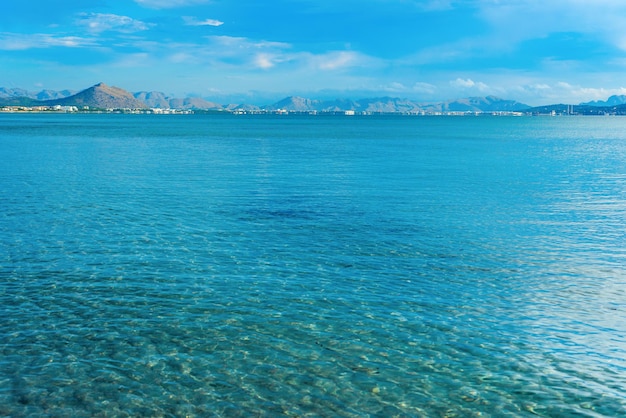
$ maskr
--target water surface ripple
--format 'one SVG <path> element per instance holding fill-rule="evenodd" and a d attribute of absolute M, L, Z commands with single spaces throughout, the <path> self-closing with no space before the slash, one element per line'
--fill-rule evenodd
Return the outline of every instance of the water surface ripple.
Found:
<path fill-rule="evenodd" d="M 0 124 L 0 416 L 238 416 L 611 417 L 626 415 L 626 118 L 373 117 L 65 115 L 2 115 Z"/>

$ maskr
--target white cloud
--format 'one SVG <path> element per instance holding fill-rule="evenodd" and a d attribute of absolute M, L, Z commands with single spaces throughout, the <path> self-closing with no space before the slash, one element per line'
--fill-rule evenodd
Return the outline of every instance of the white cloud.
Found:
<path fill-rule="evenodd" d="M 25 50 L 38 48 L 65 47 L 73 48 L 95 46 L 98 44 L 94 39 L 74 36 L 58 36 L 47 34 L 26 34 L 2 33 L 0 36 L 0 50 Z"/>
<path fill-rule="evenodd" d="M 135 2 L 142 6 L 149 8 L 158 9 L 162 9 L 183 7 L 200 4 L 208 3 L 211 0 L 135 0 Z"/>
<path fill-rule="evenodd" d="M 129 17 L 112 14 L 90 13 L 81 13 L 76 22 L 78 25 L 83 26 L 90 32 L 94 33 L 98 33 L 106 31 L 116 31 L 126 33 L 148 30 L 149 25 L 138 20 L 133 19 Z"/>
<path fill-rule="evenodd" d="M 381 90 L 388 92 L 397 93 L 403 93 L 409 90 L 405 85 L 399 82 L 392 82 L 386 85 L 382 86 L 381 85 Z"/>
<path fill-rule="evenodd" d="M 539 91 L 545 91 L 550 89 L 551 88 L 548 84 L 544 84 L 540 83 L 538 84 L 534 84 L 530 86 L 531 88 L 531 89 Z"/>
<path fill-rule="evenodd" d="M 489 89 L 489 88 L 485 83 L 481 82 L 476 82 L 471 79 L 466 79 L 458 78 L 449 82 L 452 87 L 464 89 L 476 89 L 480 91 L 485 91 Z"/>
<path fill-rule="evenodd" d="M 218 20 L 212 19 L 198 20 L 197 18 L 190 16 L 184 16 L 183 19 L 184 20 L 186 25 L 191 26 L 211 26 L 218 27 L 224 24 L 224 22 Z"/>
<path fill-rule="evenodd" d="M 454 87 L 465 88 L 469 88 L 473 87 L 475 83 L 470 79 L 466 79 L 466 80 L 459 78 L 455 79 L 457 80 L 450 81 L 450 85 Z"/>
<path fill-rule="evenodd" d="M 271 68 L 275 66 L 275 62 L 273 61 L 275 57 L 269 54 L 265 53 L 260 53 L 255 56 L 254 62 L 255 64 L 258 68 L 267 69 Z"/>

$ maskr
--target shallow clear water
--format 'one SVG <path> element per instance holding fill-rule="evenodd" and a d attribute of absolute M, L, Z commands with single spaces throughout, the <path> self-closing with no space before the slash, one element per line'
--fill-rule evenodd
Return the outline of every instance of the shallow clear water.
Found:
<path fill-rule="evenodd" d="M 0 121 L 0 416 L 277 416 L 545 416 L 622 416 L 626 411 L 626 118 L 372 117 L 64 115 L 1 115 Z"/>

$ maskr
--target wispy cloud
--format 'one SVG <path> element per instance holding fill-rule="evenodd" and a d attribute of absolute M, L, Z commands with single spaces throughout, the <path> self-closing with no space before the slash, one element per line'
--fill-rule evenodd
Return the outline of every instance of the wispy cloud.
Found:
<path fill-rule="evenodd" d="M 75 48 L 97 46 L 98 44 L 96 40 L 92 38 L 79 37 L 75 36 L 59 36 L 48 34 L 28 34 L 0 33 L 0 50 L 25 50 L 39 48 L 62 47 Z"/>
<path fill-rule="evenodd" d="M 424 48 L 416 52 L 398 60 L 398 64 L 418 66 L 447 63 L 453 62 L 470 58 L 486 48 L 496 49 L 497 51 L 501 51 L 501 47 L 492 45 L 495 41 L 484 39 L 474 39 L 464 38 L 453 42 L 440 44 L 435 46 Z M 508 49 L 510 46 L 506 46 Z"/>
<path fill-rule="evenodd" d="M 614 48 L 626 51 L 626 1 L 600 0 L 592 6 L 586 0 L 555 0 L 548 2 L 541 0 L 468 0 L 460 1 L 423 2 L 421 6 L 454 8 L 462 6 L 473 12 L 468 22 L 480 23 L 481 30 L 455 30 L 458 35 L 442 42 L 418 48 L 412 53 L 407 54 L 397 63 L 408 66 L 443 65 L 469 68 L 487 68 L 524 66 L 528 69 L 553 61 L 561 61 L 568 65 L 564 60 L 579 59 L 597 67 L 600 53 L 609 55 Z"/>
<path fill-rule="evenodd" d="M 314 61 L 316 61 L 317 67 L 322 70 L 330 71 L 353 66 L 357 63 L 359 57 L 357 53 L 350 51 L 333 51 L 328 53 L 321 55 L 316 56 Z"/>
<path fill-rule="evenodd" d="M 433 94 L 437 91 L 437 87 L 434 85 L 429 83 L 421 82 L 416 82 L 412 87 L 412 91 L 417 92 L 415 93 L 429 94 Z"/>
<path fill-rule="evenodd" d="M 436 86 L 432 84 L 423 82 L 416 82 L 412 85 L 399 82 L 395 81 L 388 84 L 374 86 L 372 89 L 376 91 L 382 91 L 386 93 L 395 94 L 399 94 L 403 95 L 416 93 L 430 95 L 434 94 L 437 90 Z"/>
<path fill-rule="evenodd" d="M 183 7 L 207 3 L 211 0 L 135 0 L 135 2 L 142 6 L 149 8 L 158 9 L 166 9 Z"/>
<path fill-rule="evenodd" d="M 146 45 L 143 49 L 147 50 L 156 55 L 165 56 L 168 61 L 172 63 L 204 66 L 209 65 L 222 68 L 229 68 L 233 71 L 239 70 L 244 71 L 252 69 L 270 69 L 291 59 L 288 52 L 293 46 L 287 43 L 251 39 L 244 37 L 224 36 L 207 36 L 203 38 L 207 42 L 201 43 L 162 43 Z"/>
<path fill-rule="evenodd" d="M 381 61 L 356 51 L 346 50 L 324 51 L 317 53 L 304 50 L 297 50 L 295 46 L 289 43 L 221 35 L 205 36 L 206 43 L 168 43 L 149 47 L 156 53 L 166 53 L 170 62 L 182 64 L 187 63 L 197 65 L 211 65 L 222 68 L 230 68 L 234 71 L 243 72 L 248 71 L 277 69 L 281 71 L 302 72 L 313 74 L 326 73 L 330 74 L 348 71 L 355 68 L 370 71 L 383 65 Z"/>
<path fill-rule="evenodd" d="M 189 26 L 209 26 L 218 27 L 224 24 L 224 22 L 214 19 L 208 19 L 200 20 L 195 17 L 189 16 L 184 16 L 183 19 L 186 25 Z"/>
<path fill-rule="evenodd" d="M 244 37 L 229 36 L 223 35 L 225 36 L 210 36 L 206 37 L 213 45 L 231 48 L 235 48 L 239 50 L 258 49 L 265 49 L 269 48 L 280 49 L 288 49 L 292 47 L 290 43 L 261 40 L 256 40 Z"/>
<path fill-rule="evenodd" d="M 450 0 L 428 0 L 424 1 L 420 1 L 416 2 L 417 6 L 426 11 L 438 11 L 449 10 L 453 8 L 452 1 Z"/>
<path fill-rule="evenodd" d="M 106 31 L 115 31 L 125 33 L 132 33 L 149 29 L 149 25 L 141 21 L 133 19 L 127 16 L 122 16 L 113 14 L 91 13 L 81 13 L 76 21 L 77 24 L 86 28 L 89 32 L 96 33 L 100 33 Z"/>
<path fill-rule="evenodd" d="M 593 33 L 604 38 L 608 42 L 619 45 L 626 36 L 626 2 L 619 0 L 597 0 L 592 3 L 584 0 L 554 0 L 547 2 L 542 0 L 506 1 L 481 0 L 476 2 L 478 9 L 478 15 L 500 36 L 505 40 L 514 42 L 529 39 L 540 38 L 552 33 L 564 32 Z"/>

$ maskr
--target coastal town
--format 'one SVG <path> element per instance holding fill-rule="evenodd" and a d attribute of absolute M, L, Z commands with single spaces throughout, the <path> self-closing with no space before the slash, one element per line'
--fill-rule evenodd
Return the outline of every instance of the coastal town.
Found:
<path fill-rule="evenodd" d="M 602 109 L 591 109 L 587 108 L 579 110 L 570 105 L 568 110 L 550 107 L 529 109 L 525 111 L 429 111 L 425 110 L 415 111 L 392 111 L 388 112 L 380 111 L 330 110 L 326 111 L 310 110 L 266 109 L 221 109 L 217 110 L 197 109 L 127 108 L 92 108 L 88 106 L 67 106 L 55 105 L 53 106 L 0 106 L 0 113 L 38 113 L 61 114 L 104 114 L 139 114 L 170 115 L 213 114 L 254 115 L 312 115 L 355 116 L 375 116 L 390 115 L 413 116 L 512 116 L 520 117 L 525 116 L 619 116 L 626 115 L 626 108 Z"/>
<path fill-rule="evenodd" d="M 4 88 L 0 89 L 5 97 L 0 97 L 0 113 L 108 113 L 131 114 L 181 115 L 196 114 L 271 115 L 329 115 L 352 116 L 391 115 L 418 116 L 610 116 L 626 115 L 626 96 L 613 96 L 604 102 L 592 102 L 575 105 L 569 104 L 557 104 L 534 107 L 512 100 L 502 99 L 494 96 L 465 98 L 439 102 L 422 103 L 400 98 L 388 97 L 369 98 L 354 100 L 348 99 L 320 100 L 291 96 L 272 104 L 261 106 L 246 104 L 233 104 L 223 105 L 198 98 L 188 98 L 180 99 L 168 97 L 159 92 L 147 92 L 131 93 L 120 88 L 99 83 L 91 87 L 72 95 L 52 100 L 40 100 L 33 97 L 9 96 L 10 91 Z"/>
<path fill-rule="evenodd" d="M 4 106 L 0 107 L 0 113 L 113 113 L 136 114 L 191 114 L 195 112 L 190 109 L 171 109 L 151 108 L 147 109 L 143 108 L 92 108 L 88 106 L 68 106 L 55 105 L 51 106 Z"/>

